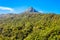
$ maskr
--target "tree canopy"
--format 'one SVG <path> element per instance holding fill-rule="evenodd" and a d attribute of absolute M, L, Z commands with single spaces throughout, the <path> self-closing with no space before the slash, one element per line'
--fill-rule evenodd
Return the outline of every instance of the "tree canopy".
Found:
<path fill-rule="evenodd" d="M 26 13 L 22 14 L 13 14 L 8 16 L 8 14 L 6 17 L 0 18 L 0 40 L 60 40 L 60 15 L 56 14 L 48 14 L 34 13 Z"/>

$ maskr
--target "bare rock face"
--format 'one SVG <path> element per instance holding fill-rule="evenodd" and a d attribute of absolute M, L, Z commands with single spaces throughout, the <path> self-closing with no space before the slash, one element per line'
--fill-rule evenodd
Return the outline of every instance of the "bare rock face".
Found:
<path fill-rule="evenodd" d="M 33 8 L 33 7 L 29 7 L 26 11 L 27 12 L 39 12 L 37 11 Z"/>

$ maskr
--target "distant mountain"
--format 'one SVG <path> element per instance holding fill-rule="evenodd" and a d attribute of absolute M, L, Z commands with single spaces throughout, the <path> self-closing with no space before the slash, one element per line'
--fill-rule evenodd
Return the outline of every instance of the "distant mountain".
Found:
<path fill-rule="evenodd" d="M 34 7 L 30 7 L 25 11 L 28 12 L 39 12 L 33 8 Z"/>

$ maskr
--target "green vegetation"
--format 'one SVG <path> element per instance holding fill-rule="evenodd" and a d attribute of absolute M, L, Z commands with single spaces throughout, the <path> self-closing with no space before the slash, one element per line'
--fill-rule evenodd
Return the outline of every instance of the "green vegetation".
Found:
<path fill-rule="evenodd" d="M 0 18 L 0 40 L 60 40 L 60 15 L 54 14 L 48 14 L 34 13 L 26 13 L 22 14 L 10 14 L 9 18 L 8 16 L 3 18 Z"/>

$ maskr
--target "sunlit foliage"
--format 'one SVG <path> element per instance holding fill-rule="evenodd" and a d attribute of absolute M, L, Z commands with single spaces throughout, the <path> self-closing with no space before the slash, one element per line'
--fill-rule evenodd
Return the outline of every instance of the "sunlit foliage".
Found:
<path fill-rule="evenodd" d="M 25 13 L 21 14 L 13 14 L 9 15 L 9 18 L 7 14 L 7 17 L 0 18 L 0 40 L 60 40 L 60 15 L 56 14 L 48 14 L 34 13 Z"/>

